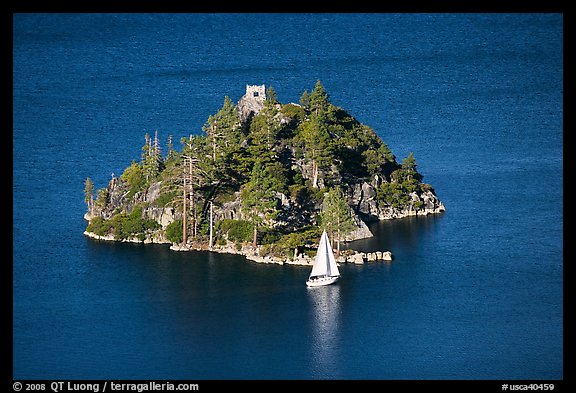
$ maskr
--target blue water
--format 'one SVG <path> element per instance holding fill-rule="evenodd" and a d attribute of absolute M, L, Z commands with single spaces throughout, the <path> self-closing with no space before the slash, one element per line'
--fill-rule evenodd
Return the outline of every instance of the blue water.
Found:
<path fill-rule="evenodd" d="M 14 18 L 13 233 L 13 378 L 196 379 L 563 379 L 563 119 L 563 20 L 560 14 L 434 14 L 226 15 L 146 14 L 102 15 L 16 14 Z M 241 257 L 206 253 L 175 253 L 160 245 L 109 244 L 84 238 L 83 180 L 90 176 L 99 188 L 140 156 L 145 134 L 157 130 L 164 141 L 170 132 L 176 140 L 199 131 L 209 115 L 218 111 L 226 94 L 237 102 L 248 83 L 273 85 L 281 102 L 297 102 L 303 90 L 310 90 L 320 78 L 334 102 L 376 130 L 400 160 L 413 151 L 424 180 L 432 184 L 448 210 L 441 216 L 379 223 L 371 227 L 376 237 L 350 245 L 360 250 L 389 249 L 395 254 L 394 262 L 343 267 L 339 285 L 309 291 L 304 284 L 308 268 L 249 263 Z"/>

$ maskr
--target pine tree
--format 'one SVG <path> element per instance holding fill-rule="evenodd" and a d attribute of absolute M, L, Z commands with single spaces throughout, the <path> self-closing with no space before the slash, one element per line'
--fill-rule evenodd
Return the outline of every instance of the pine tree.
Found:
<path fill-rule="evenodd" d="M 158 135 L 158 130 L 155 131 L 155 132 L 153 148 L 153 154 L 156 156 L 161 157 L 161 150 Z"/>
<path fill-rule="evenodd" d="M 390 163 L 395 163 L 395 158 L 389 148 L 385 143 L 381 143 L 377 149 L 373 149 L 369 148 L 362 153 L 363 163 L 369 175 L 380 172 L 385 164 Z"/>
<path fill-rule="evenodd" d="M 299 101 L 301 106 L 307 110 L 309 110 L 310 106 L 310 96 L 306 89 L 304 91 L 301 96 Z"/>
<path fill-rule="evenodd" d="M 166 162 L 175 160 L 178 156 L 177 152 L 174 148 L 173 142 L 173 138 L 171 134 L 169 134 L 167 140 L 167 151 Z"/>
<path fill-rule="evenodd" d="M 261 111 L 251 120 L 249 131 L 249 152 L 252 157 L 268 162 L 273 161 L 276 159 L 274 148 L 277 143 L 279 133 L 282 127 L 277 117 L 279 111 L 271 101 L 267 101 Z"/>
<path fill-rule="evenodd" d="M 98 190 L 96 200 L 94 204 L 95 207 L 100 210 L 103 210 L 106 206 L 108 204 L 109 192 L 107 188 L 102 188 Z"/>
<path fill-rule="evenodd" d="M 337 258 L 340 253 L 340 243 L 345 236 L 353 230 L 355 226 L 351 213 L 351 209 L 348 204 L 345 196 L 340 188 L 332 188 L 325 194 L 322 207 L 321 222 L 324 230 L 331 235 L 332 239 L 336 241 L 337 247 Z"/>
<path fill-rule="evenodd" d="M 88 177 L 87 177 L 85 181 L 84 191 L 85 195 L 85 199 L 84 199 L 87 204 L 88 210 L 90 214 L 93 214 L 94 204 L 94 184 L 92 180 Z"/>
<path fill-rule="evenodd" d="M 302 123 L 300 127 L 299 136 L 303 143 L 305 156 L 308 162 L 312 163 L 312 188 L 318 188 L 319 173 L 321 169 L 325 169 L 329 168 L 333 160 L 333 149 L 327 127 L 319 120 L 317 116 L 311 116 L 310 120 Z"/>
<path fill-rule="evenodd" d="M 279 103 L 278 101 L 276 92 L 274 88 L 273 88 L 270 84 L 266 90 L 266 102 L 270 103 L 270 104 L 274 105 Z"/>
<path fill-rule="evenodd" d="M 410 152 L 407 157 L 403 159 L 402 163 L 402 167 L 403 169 L 411 172 L 415 172 L 417 167 L 413 152 Z"/>
<path fill-rule="evenodd" d="M 276 192 L 282 185 L 274 175 L 272 168 L 266 166 L 258 159 L 253 168 L 250 181 L 244 185 L 241 192 L 242 204 L 242 209 L 244 213 L 252 223 L 254 228 L 253 237 L 253 246 L 256 247 L 258 229 L 266 220 L 275 218 L 277 214 L 276 206 L 277 204 Z"/>
<path fill-rule="evenodd" d="M 239 151 L 243 137 L 241 129 L 241 120 L 234 104 L 230 98 L 226 95 L 222 108 L 214 115 L 210 115 L 202 130 L 206 133 L 207 140 L 210 146 L 213 166 L 211 174 L 215 181 L 225 181 L 230 179 L 225 178 L 230 175 L 230 168 L 234 166 L 234 160 Z"/>
<path fill-rule="evenodd" d="M 412 181 L 417 183 L 423 181 L 423 176 L 419 174 L 417 170 L 417 166 L 415 158 L 412 151 L 410 152 L 407 157 L 403 159 L 401 169 L 403 173 L 403 177 L 405 180 Z"/>
<path fill-rule="evenodd" d="M 205 138 L 200 136 L 191 136 L 185 140 L 185 146 L 182 154 L 184 158 L 183 173 L 183 177 L 187 185 L 184 191 L 186 198 L 189 202 L 189 208 L 185 215 L 189 216 L 191 220 L 191 234 L 194 239 L 197 235 L 199 222 L 197 205 L 201 198 L 200 189 L 206 185 L 208 176 L 202 165 L 202 157 L 205 157 Z"/>
<path fill-rule="evenodd" d="M 160 146 L 158 138 L 158 133 L 156 130 L 154 140 L 151 139 L 148 133 L 145 134 L 145 143 L 142 149 L 142 165 L 144 173 L 147 183 L 153 179 L 160 174 L 164 167 L 164 163 L 162 158 Z"/>
<path fill-rule="evenodd" d="M 226 153 L 227 148 L 236 148 L 241 141 L 241 120 L 235 106 L 230 97 L 226 96 L 222 108 L 216 114 L 209 117 L 203 129 L 209 139 L 214 151 L 214 155 L 218 154 L 222 155 Z"/>
<path fill-rule="evenodd" d="M 330 103 L 329 100 L 329 96 L 319 79 L 309 97 L 310 110 L 317 115 L 325 113 L 329 110 Z"/>

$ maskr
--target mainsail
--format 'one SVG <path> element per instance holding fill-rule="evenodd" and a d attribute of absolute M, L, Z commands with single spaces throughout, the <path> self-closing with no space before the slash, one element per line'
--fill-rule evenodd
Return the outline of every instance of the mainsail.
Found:
<path fill-rule="evenodd" d="M 324 231 L 321 237 L 319 245 L 312 270 L 310 274 L 310 278 L 319 277 L 336 277 L 340 275 L 336 262 L 335 258 L 333 254 L 331 245 L 328 238 L 326 231 Z"/>

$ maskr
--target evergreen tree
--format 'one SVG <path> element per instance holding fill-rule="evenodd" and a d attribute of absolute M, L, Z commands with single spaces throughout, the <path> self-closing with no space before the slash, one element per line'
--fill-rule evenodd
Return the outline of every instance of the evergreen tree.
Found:
<path fill-rule="evenodd" d="M 125 183 L 129 190 L 128 196 L 133 196 L 136 192 L 141 191 L 145 188 L 147 182 L 145 176 L 144 172 L 143 165 L 137 163 L 133 160 L 130 166 L 126 168 L 120 177 L 121 180 Z"/>
<path fill-rule="evenodd" d="M 416 166 L 416 161 L 414 157 L 413 152 L 410 152 L 407 157 L 403 159 L 402 164 L 402 169 L 406 170 L 408 172 L 416 172 L 417 164 Z"/>
<path fill-rule="evenodd" d="M 106 206 L 108 202 L 109 193 L 107 188 L 100 188 L 97 193 L 97 197 L 95 203 L 95 207 L 100 210 L 103 210 Z"/>
<path fill-rule="evenodd" d="M 172 135 L 170 134 L 169 133 L 167 140 L 167 151 L 166 162 L 172 161 L 176 159 L 178 155 L 176 150 L 174 148 Z"/>
<path fill-rule="evenodd" d="M 415 158 L 412 151 L 410 152 L 407 157 L 403 159 L 401 168 L 403 173 L 402 174 L 403 180 L 409 180 L 407 181 L 413 180 L 417 183 L 422 181 L 423 179 L 422 175 L 419 174 L 417 170 L 417 166 Z"/>
<path fill-rule="evenodd" d="M 257 238 L 258 228 L 264 224 L 265 220 L 274 219 L 277 214 L 276 208 L 277 204 L 276 191 L 283 186 L 274 175 L 271 167 L 264 166 L 260 160 L 257 160 L 253 168 L 250 181 L 244 185 L 241 192 L 242 204 L 242 209 L 244 213 L 253 225 L 253 246 L 257 246 Z"/>
<path fill-rule="evenodd" d="M 213 161 L 216 155 L 226 155 L 230 150 L 238 147 L 241 141 L 241 120 L 234 104 L 230 98 L 226 95 L 222 108 L 214 115 L 209 116 L 208 120 L 203 128 L 209 140 L 210 144 L 213 148 Z"/>
<path fill-rule="evenodd" d="M 236 166 L 235 160 L 240 156 L 241 144 L 243 138 L 240 117 L 232 100 L 226 95 L 222 108 L 214 115 L 210 115 L 202 130 L 206 133 L 207 142 L 210 147 L 210 154 L 212 158 L 212 169 L 210 174 L 214 180 L 219 182 L 233 180 L 239 176 L 234 170 Z"/>
<path fill-rule="evenodd" d="M 335 239 L 337 246 L 337 257 L 340 255 L 340 243 L 345 236 L 355 228 L 355 225 L 351 215 L 351 210 L 341 189 L 337 187 L 331 189 L 325 194 L 322 206 L 321 221 L 323 229 L 333 238 L 333 244 Z"/>
<path fill-rule="evenodd" d="M 92 180 L 88 177 L 87 177 L 85 181 L 84 191 L 85 195 L 85 199 L 84 199 L 87 204 L 88 210 L 90 214 L 93 214 L 94 204 L 94 184 Z"/>
<path fill-rule="evenodd" d="M 362 153 L 362 157 L 364 162 L 364 165 L 369 175 L 377 173 L 381 170 L 386 163 L 395 163 L 395 158 L 389 148 L 385 143 L 381 143 L 377 149 L 369 148 Z"/>
<path fill-rule="evenodd" d="M 191 136 L 185 142 L 185 146 L 182 153 L 184 160 L 183 170 L 182 172 L 184 187 L 183 193 L 185 202 L 188 201 L 189 208 L 183 216 L 183 228 L 185 227 L 187 215 L 191 221 L 191 234 L 193 238 L 197 237 L 200 220 L 198 216 L 199 210 L 198 205 L 202 198 L 201 189 L 207 185 L 208 177 L 208 173 L 202 159 L 204 157 L 206 157 L 205 138 L 201 136 Z"/>
<path fill-rule="evenodd" d="M 151 139 L 148 133 L 145 134 L 145 143 L 142 149 L 142 166 L 145 178 L 147 182 L 153 179 L 160 174 L 164 166 L 163 160 L 158 139 L 157 131 L 156 130 L 154 140 Z"/>
<path fill-rule="evenodd" d="M 303 141 L 304 152 L 306 160 L 312 164 L 312 188 L 318 188 L 319 173 L 321 169 L 328 169 L 333 161 L 333 146 L 331 142 L 327 127 L 317 116 L 311 116 L 310 120 L 302 123 L 299 130 L 299 138 Z"/>
<path fill-rule="evenodd" d="M 266 90 L 266 102 L 270 103 L 270 104 L 274 105 L 279 103 L 275 89 L 270 85 Z"/>
<path fill-rule="evenodd" d="M 308 110 L 310 109 L 310 96 L 306 89 L 304 91 L 301 96 L 299 101 L 301 106 L 305 109 Z"/>
<path fill-rule="evenodd" d="M 386 162 L 392 163 L 396 163 L 396 158 L 386 143 L 382 142 L 380 147 L 378 149 L 378 153 L 384 157 Z"/>
<path fill-rule="evenodd" d="M 309 97 L 310 110 L 317 115 L 319 115 L 328 112 L 330 104 L 329 100 L 329 96 L 319 79 Z"/>
<path fill-rule="evenodd" d="M 266 101 L 263 109 L 251 120 L 249 131 L 249 152 L 254 160 L 258 159 L 265 162 L 275 161 L 275 153 L 274 148 L 277 143 L 279 133 L 282 127 L 277 117 L 278 109 L 270 101 Z"/>
<path fill-rule="evenodd" d="M 151 145 L 150 136 L 147 132 L 144 137 L 145 139 L 145 143 L 143 147 L 142 148 L 142 152 L 141 161 L 143 162 L 152 154 L 151 151 Z"/>
<path fill-rule="evenodd" d="M 206 178 L 210 179 L 210 189 L 206 198 L 203 211 L 210 215 L 209 231 L 212 236 L 213 230 L 213 224 L 212 215 L 214 199 L 216 198 L 218 190 L 226 183 L 236 183 L 243 176 L 236 171 L 236 161 L 241 154 L 241 142 L 243 138 L 241 126 L 241 120 L 236 107 L 230 98 L 226 95 L 222 108 L 214 115 L 209 117 L 203 129 L 206 134 L 206 142 L 209 146 L 211 159 L 207 160 L 205 158 L 200 160 L 204 165 L 204 171 Z M 209 212 L 206 211 L 209 206 Z"/>
<path fill-rule="evenodd" d="M 161 151 L 160 144 L 158 136 L 158 130 L 156 130 L 155 133 L 153 147 L 153 151 L 154 155 L 158 156 L 160 159 L 161 161 L 162 154 L 161 156 Z"/>

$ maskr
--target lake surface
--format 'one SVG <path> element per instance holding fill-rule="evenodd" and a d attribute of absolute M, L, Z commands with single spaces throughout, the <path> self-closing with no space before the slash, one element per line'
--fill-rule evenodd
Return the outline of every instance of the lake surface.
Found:
<path fill-rule="evenodd" d="M 563 379 L 563 19 L 561 14 L 256 14 L 121 14 L 14 14 L 13 184 L 13 377 L 24 379 Z M 200 130 L 206 119 L 220 108 L 226 95 L 237 101 L 249 83 L 273 85 L 281 102 L 297 102 L 304 89 L 311 90 L 319 78 L 335 103 L 377 131 L 400 161 L 412 151 L 425 182 L 431 183 L 448 210 L 440 216 L 378 223 L 371 227 L 375 237 L 349 245 L 358 250 L 392 250 L 394 262 L 342 266 L 339 285 L 311 290 L 305 286 L 309 268 L 250 263 L 242 257 L 207 253 L 176 253 L 161 245 L 114 244 L 85 239 L 83 181 L 90 176 L 98 189 L 140 156 L 145 134 L 157 130 L 162 141 L 171 133 L 176 141 Z"/>

